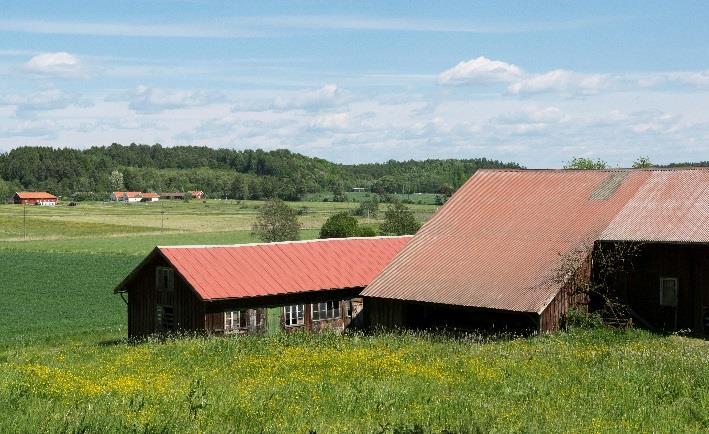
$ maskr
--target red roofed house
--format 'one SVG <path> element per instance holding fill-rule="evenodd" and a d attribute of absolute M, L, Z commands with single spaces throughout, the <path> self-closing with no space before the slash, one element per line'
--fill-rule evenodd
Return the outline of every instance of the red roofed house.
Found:
<path fill-rule="evenodd" d="M 142 193 L 141 198 L 141 202 L 154 202 L 159 201 L 160 197 L 160 195 L 156 193 Z"/>
<path fill-rule="evenodd" d="M 582 297 L 573 288 L 576 276 L 587 282 L 603 281 L 610 294 L 629 306 L 628 316 L 635 322 L 650 328 L 664 330 L 690 330 L 696 335 L 709 336 L 709 169 L 619 169 L 615 170 L 480 170 L 432 217 L 363 292 L 367 322 L 371 325 L 423 328 L 446 327 L 468 329 L 496 327 L 544 331 L 558 329 L 570 307 L 593 308 L 598 301 L 592 294 Z M 603 267 L 602 254 L 628 245 L 635 249 L 622 266 L 612 270 Z M 565 268 L 576 253 L 580 256 L 573 269 Z"/>
<path fill-rule="evenodd" d="M 57 197 L 49 193 L 45 192 L 18 192 L 14 195 L 13 200 L 15 204 L 28 204 L 35 205 L 52 206 L 56 205 L 58 201 Z"/>
<path fill-rule="evenodd" d="M 156 247 L 114 291 L 128 295 L 128 337 L 141 337 L 156 333 L 179 331 L 196 331 L 211 334 L 256 332 L 273 332 L 279 330 L 317 330 L 325 328 L 342 329 L 360 320 L 362 303 L 358 295 L 409 240 L 411 236 L 390 237 L 354 238 L 227 246 L 194 246 Z"/>

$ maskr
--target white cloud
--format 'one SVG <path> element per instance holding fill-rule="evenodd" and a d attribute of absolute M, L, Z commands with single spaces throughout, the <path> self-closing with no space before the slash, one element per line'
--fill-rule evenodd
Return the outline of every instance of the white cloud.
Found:
<path fill-rule="evenodd" d="M 511 93 L 519 95 L 545 93 L 578 94 L 585 95 L 594 94 L 604 89 L 608 89 L 612 84 L 612 78 L 604 74 L 587 74 L 566 70 L 557 69 L 546 73 L 528 76 L 510 85 L 507 90 Z"/>
<path fill-rule="evenodd" d="M 12 126 L 4 127 L 0 126 L 0 137 L 9 138 L 21 137 L 28 138 L 34 138 L 55 139 L 58 135 L 58 126 L 54 122 L 43 120 L 27 120 L 14 123 Z"/>
<path fill-rule="evenodd" d="M 233 106 L 233 111 L 237 112 L 282 111 L 290 111 L 294 110 L 311 111 L 318 111 L 335 107 L 346 103 L 349 99 L 347 93 L 342 90 L 335 84 L 326 84 L 321 87 L 316 89 L 311 89 L 285 93 L 270 100 L 261 100 L 241 102 Z"/>
<path fill-rule="evenodd" d="M 546 124 L 557 123 L 565 121 L 569 119 L 568 115 L 558 108 L 553 106 L 546 107 L 526 107 L 520 110 L 504 113 L 494 118 L 496 122 L 504 124 L 537 124 L 541 123 Z"/>
<path fill-rule="evenodd" d="M 219 92 L 175 90 L 170 90 L 155 88 L 143 85 L 139 85 L 134 90 L 107 98 L 108 101 L 127 101 L 130 109 L 139 113 L 157 113 L 166 110 L 170 110 L 201 106 L 225 101 L 225 95 Z"/>
<path fill-rule="evenodd" d="M 71 106 L 82 107 L 90 107 L 93 103 L 89 100 L 79 95 L 75 94 L 67 93 L 55 88 L 51 88 L 23 95 L 0 95 L 0 104 L 4 105 L 15 106 L 17 116 L 24 116 L 31 115 L 35 112 L 64 109 Z"/>
<path fill-rule="evenodd" d="M 310 128 L 318 130 L 341 130 L 347 128 L 349 125 L 350 117 L 348 113 L 338 113 L 334 114 L 329 114 L 318 116 L 311 120 L 310 124 Z"/>
<path fill-rule="evenodd" d="M 35 75 L 49 77 L 54 77 L 75 78 L 85 76 L 86 74 L 81 61 L 77 56 L 66 52 L 50 52 L 36 55 L 24 64 L 25 71 Z"/>
<path fill-rule="evenodd" d="M 470 84 L 506 83 L 516 81 L 524 76 L 524 72 L 518 66 L 497 60 L 492 60 L 483 56 L 473 59 L 461 62 L 452 68 L 444 71 L 438 76 L 439 83 L 455 85 Z"/>

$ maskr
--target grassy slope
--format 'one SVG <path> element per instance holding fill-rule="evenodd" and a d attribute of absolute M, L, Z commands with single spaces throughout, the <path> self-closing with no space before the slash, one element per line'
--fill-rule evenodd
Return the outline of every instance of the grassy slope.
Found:
<path fill-rule="evenodd" d="M 418 336 L 288 336 L 182 340 L 138 345 L 66 346 L 55 349 L 32 348 L 15 351 L 0 362 L 0 431 L 36 430 L 104 432 L 108 431 L 245 432 L 308 432 L 372 432 L 397 428 L 426 431 L 539 432 L 700 432 L 709 431 L 709 365 L 705 362 L 709 350 L 707 342 L 675 337 L 661 337 L 639 332 L 580 331 L 568 334 L 485 343 Z"/>

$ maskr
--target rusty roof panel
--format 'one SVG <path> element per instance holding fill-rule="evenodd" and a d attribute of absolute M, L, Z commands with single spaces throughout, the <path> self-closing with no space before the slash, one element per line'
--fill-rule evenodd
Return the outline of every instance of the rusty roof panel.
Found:
<path fill-rule="evenodd" d="M 709 243 L 709 170 L 694 169 L 696 170 L 654 171 L 634 196 L 610 223 L 600 236 L 601 240 L 627 240 L 631 241 Z"/>
<path fill-rule="evenodd" d="M 560 256 L 587 241 L 595 240 L 630 200 L 653 172 L 638 170 L 573 171 L 567 170 L 483 170 L 477 172 L 421 229 L 414 238 L 362 293 L 367 296 L 526 312 L 541 312 L 558 290 L 551 282 L 560 261 Z"/>
<path fill-rule="evenodd" d="M 204 300 L 230 299 L 333 289 L 365 287 L 372 280 L 412 237 L 395 237 L 347 238 L 263 244 L 247 244 L 231 246 L 189 246 L 157 247 L 158 251 L 164 256 Z"/>

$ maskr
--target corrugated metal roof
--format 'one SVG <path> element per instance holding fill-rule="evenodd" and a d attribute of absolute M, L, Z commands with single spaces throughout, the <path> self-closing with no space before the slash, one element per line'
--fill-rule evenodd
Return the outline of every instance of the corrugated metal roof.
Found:
<path fill-rule="evenodd" d="M 152 254 L 161 254 L 204 300 L 230 299 L 337 289 L 364 287 L 372 280 L 413 236 L 393 237 L 349 238 L 261 244 L 247 244 L 228 246 L 187 246 L 157 247 Z M 141 268 L 142 264 L 115 290 L 120 291 Z"/>
<path fill-rule="evenodd" d="M 634 196 L 610 223 L 600 236 L 601 240 L 617 240 L 669 242 L 695 242 L 709 243 L 709 170 L 684 170 L 682 171 L 654 171 Z"/>
<path fill-rule="evenodd" d="M 16 195 L 21 199 L 57 199 L 57 196 L 55 196 L 49 193 L 45 192 L 16 192 Z"/>
<path fill-rule="evenodd" d="M 699 169 L 669 170 L 618 170 L 591 171 L 557 170 L 479 170 L 421 229 L 414 238 L 362 293 L 366 296 L 525 312 L 541 312 L 559 290 L 552 282 L 562 255 L 589 241 L 601 239 L 709 241 L 708 219 L 709 199 L 709 171 Z"/>

